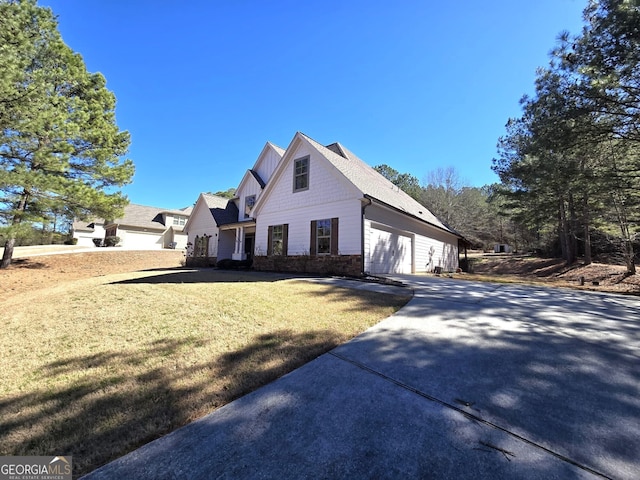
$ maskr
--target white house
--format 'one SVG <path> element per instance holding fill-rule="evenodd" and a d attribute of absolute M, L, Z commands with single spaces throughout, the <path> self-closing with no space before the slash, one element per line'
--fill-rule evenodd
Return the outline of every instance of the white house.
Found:
<path fill-rule="evenodd" d="M 196 202 L 191 216 L 185 228 L 192 251 L 187 258 L 188 265 L 214 265 L 218 259 L 244 260 L 253 258 L 254 249 L 255 222 L 251 214 L 252 210 L 284 153 L 283 149 L 268 141 L 251 169 L 247 170 L 236 190 L 236 197 L 230 201 L 213 195 L 201 194 Z M 208 242 L 206 255 L 202 246 L 203 242 Z"/>
<path fill-rule="evenodd" d="M 191 213 L 192 207 L 176 210 L 169 210 L 135 204 L 129 204 L 124 209 L 124 214 L 121 218 L 101 221 L 95 220 L 87 223 L 75 221 L 73 225 L 73 237 L 78 239 L 78 245 L 93 245 L 93 238 L 100 238 L 104 240 L 106 237 L 115 236 L 119 237 L 120 241 L 118 245 L 130 249 L 151 249 L 174 248 L 185 249 L 187 242 L 187 235 L 182 231 Z"/>
<path fill-rule="evenodd" d="M 99 220 L 85 221 L 75 220 L 72 225 L 72 234 L 73 238 L 77 239 L 77 245 L 82 246 L 87 246 L 91 247 L 95 245 L 93 241 L 94 238 L 104 240 L 105 236 L 104 224 L 104 220 Z"/>
<path fill-rule="evenodd" d="M 218 230 L 217 260 L 227 258 L 242 260 L 252 257 L 253 267 L 259 270 L 299 271 L 355 275 L 366 274 L 430 272 L 439 270 L 452 271 L 458 267 L 458 242 L 462 237 L 441 222 L 424 206 L 417 202 L 340 144 L 336 143 L 325 146 L 298 132 L 285 150 L 267 143 L 253 168 L 247 171 L 238 188 L 236 198 L 230 201 L 219 219 L 214 216 Z"/>

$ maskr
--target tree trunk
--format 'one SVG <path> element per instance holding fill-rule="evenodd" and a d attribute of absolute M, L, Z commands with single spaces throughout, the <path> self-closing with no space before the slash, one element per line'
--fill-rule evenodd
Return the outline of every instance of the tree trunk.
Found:
<path fill-rule="evenodd" d="M 590 231 L 590 215 L 587 196 L 585 195 L 583 199 L 583 211 L 584 233 L 583 231 L 584 239 L 584 265 L 589 265 L 593 262 L 592 255 L 592 249 Z"/>
<path fill-rule="evenodd" d="M 578 225 L 577 217 L 572 193 L 569 193 L 568 198 L 568 204 L 570 217 L 569 222 L 569 258 L 568 262 L 571 264 L 575 263 L 577 258 L 578 244 L 577 233 L 578 229 L 577 225 Z"/>
<path fill-rule="evenodd" d="M 13 238 L 9 238 L 6 242 L 2 259 L 0 263 L 0 268 L 7 268 L 11 264 L 14 248 L 16 242 L 16 238 L 14 236 Z"/>
<path fill-rule="evenodd" d="M 14 232 L 11 232 L 9 237 L 5 245 L 2 259 L 0 263 L 0 268 L 7 268 L 11 264 L 16 240 L 16 236 Z M 17 206 L 16 212 L 13 217 L 12 226 L 15 226 L 21 223 L 23 214 L 26 209 L 29 194 L 25 189 L 21 195 L 20 200 Z"/>
<path fill-rule="evenodd" d="M 559 217 L 560 223 L 559 228 L 560 232 L 560 240 L 562 252 L 562 256 L 570 266 L 575 261 L 575 257 L 572 251 L 572 246 L 569 221 L 567 217 L 566 208 L 564 200 L 561 198 L 559 202 Z"/>

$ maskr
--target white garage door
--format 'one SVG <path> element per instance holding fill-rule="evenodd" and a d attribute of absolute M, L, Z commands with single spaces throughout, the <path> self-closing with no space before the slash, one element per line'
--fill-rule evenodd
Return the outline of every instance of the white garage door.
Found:
<path fill-rule="evenodd" d="M 163 247 L 161 234 L 155 233 L 147 233 L 127 231 L 121 238 L 121 242 L 124 247 L 132 249 L 160 249 Z"/>
<path fill-rule="evenodd" d="M 376 228 L 371 229 L 369 248 L 370 256 L 370 272 L 375 274 L 398 273 L 411 273 L 412 269 L 412 245 L 410 237 L 403 235 L 398 232 L 383 230 Z"/>

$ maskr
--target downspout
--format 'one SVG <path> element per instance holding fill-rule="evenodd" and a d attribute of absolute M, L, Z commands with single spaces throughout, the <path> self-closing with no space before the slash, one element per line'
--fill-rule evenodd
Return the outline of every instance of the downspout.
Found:
<path fill-rule="evenodd" d="M 361 273 L 364 278 L 365 274 L 365 212 L 366 208 L 372 204 L 372 200 L 365 195 L 364 197 L 369 203 L 361 205 L 361 266 Z"/>

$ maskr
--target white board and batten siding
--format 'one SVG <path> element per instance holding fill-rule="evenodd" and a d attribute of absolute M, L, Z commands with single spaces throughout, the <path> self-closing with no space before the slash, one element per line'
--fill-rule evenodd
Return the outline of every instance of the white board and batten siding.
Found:
<path fill-rule="evenodd" d="M 280 155 L 275 151 L 271 148 L 268 148 L 263 156 L 262 156 L 254 167 L 255 170 L 263 181 L 267 184 L 281 159 Z"/>

